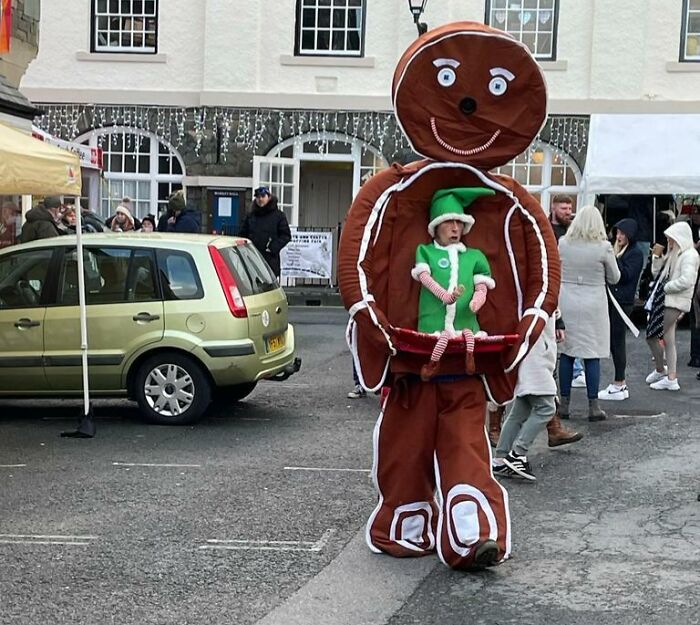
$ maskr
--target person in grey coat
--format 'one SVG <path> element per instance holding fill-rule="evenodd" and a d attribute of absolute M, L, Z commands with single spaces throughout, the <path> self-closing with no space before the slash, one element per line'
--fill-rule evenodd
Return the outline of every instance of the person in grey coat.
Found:
<path fill-rule="evenodd" d="M 619 281 L 620 273 L 612 247 L 607 237 L 603 220 L 599 210 L 593 206 L 587 206 L 578 210 L 576 216 L 566 234 L 558 243 L 562 266 L 562 275 L 559 308 L 566 325 L 566 336 L 561 344 L 560 371 L 561 416 L 568 416 L 574 358 L 579 357 L 584 359 L 587 394 L 589 402 L 589 420 L 596 421 L 605 419 L 607 415 L 599 408 L 598 397 L 600 378 L 600 358 L 610 357 L 608 299 L 606 283 L 613 285 Z"/>

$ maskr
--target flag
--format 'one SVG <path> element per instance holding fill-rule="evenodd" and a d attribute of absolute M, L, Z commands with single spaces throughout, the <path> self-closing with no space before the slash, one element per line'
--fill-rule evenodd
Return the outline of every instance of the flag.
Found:
<path fill-rule="evenodd" d="M 10 50 L 10 44 L 12 28 L 12 13 L 11 4 L 12 0 L 0 0 L 0 54 L 8 53 Z"/>

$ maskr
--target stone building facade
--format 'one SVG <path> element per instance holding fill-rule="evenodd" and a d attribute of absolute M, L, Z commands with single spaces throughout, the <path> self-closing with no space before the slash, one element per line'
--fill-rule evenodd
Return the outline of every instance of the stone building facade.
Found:
<path fill-rule="evenodd" d="M 38 49 L 40 14 L 40 0 L 12 0 L 12 32 L 10 53 L 0 55 L 0 75 L 4 76 L 7 84 L 15 88 L 19 86 L 21 79 L 30 63 L 37 55 Z"/>

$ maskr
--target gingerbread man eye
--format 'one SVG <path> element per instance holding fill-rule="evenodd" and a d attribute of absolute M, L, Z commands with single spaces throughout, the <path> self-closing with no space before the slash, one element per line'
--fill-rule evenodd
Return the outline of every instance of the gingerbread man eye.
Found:
<path fill-rule="evenodd" d="M 448 67 L 444 67 L 439 70 L 437 77 L 438 82 L 441 86 L 446 87 L 450 87 L 455 83 L 456 79 L 456 75 L 453 69 Z"/>
<path fill-rule="evenodd" d="M 489 86 L 489 90 L 492 94 L 496 96 L 500 96 L 504 95 L 507 91 L 508 87 L 508 83 L 505 78 L 500 76 L 496 76 L 490 81 Z"/>

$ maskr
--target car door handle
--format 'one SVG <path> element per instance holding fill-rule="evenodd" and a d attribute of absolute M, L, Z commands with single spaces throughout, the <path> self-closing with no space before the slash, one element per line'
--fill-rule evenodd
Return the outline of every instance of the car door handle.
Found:
<path fill-rule="evenodd" d="M 143 312 L 133 316 L 133 320 L 139 322 L 149 322 L 161 319 L 159 315 L 152 315 L 149 313 Z"/>
<path fill-rule="evenodd" d="M 17 321 L 13 324 L 17 328 L 26 329 L 28 328 L 37 327 L 41 325 L 39 321 L 33 321 L 27 318 L 22 318 Z"/>

